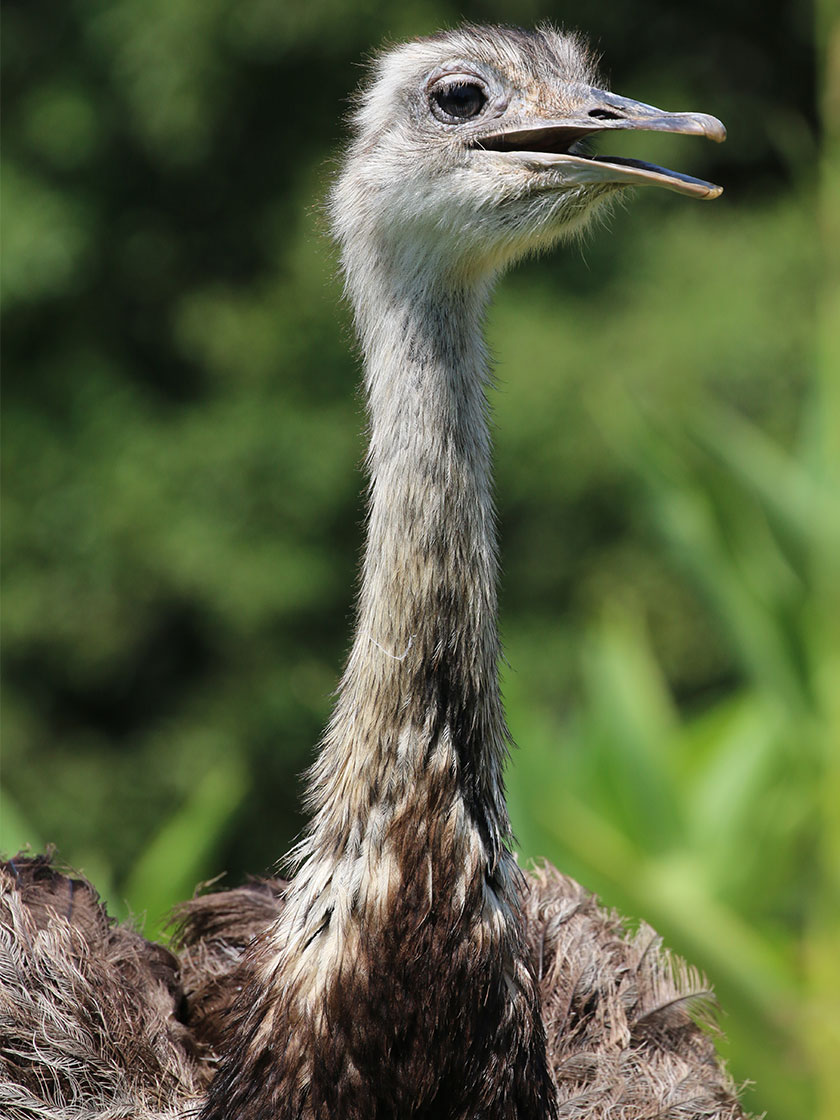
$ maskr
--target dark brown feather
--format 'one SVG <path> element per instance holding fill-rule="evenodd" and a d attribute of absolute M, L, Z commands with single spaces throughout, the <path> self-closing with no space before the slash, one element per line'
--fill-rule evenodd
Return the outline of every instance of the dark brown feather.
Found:
<path fill-rule="evenodd" d="M 711 1036 L 715 1030 L 714 1001 L 705 979 L 674 955 L 664 950 L 656 933 L 643 923 L 633 935 L 617 914 L 600 906 L 595 898 L 573 880 L 546 864 L 528 878 L 523 904 L 526 934 L 539 979 L 550 1060 L 557 1084 L 560 1120 L 583 1117 L 684 1118 L 734 1120 L 744 1116 L 732 1082 L 721 1065 Z"/>
<path fill-rule="evenodd" d="M 175 1110 L 200 1101 L 212 1072 L 182 1017 L 182 998 L 176 957 L 166 949 L 144 939 L 131 927 L 113 923 L 89 882 L 57 871 L 48 856 L 17 857 L 0 867 L 0 1115 L 15 1120 L 71 1120 L 168 1117 L 176 1115 Z"/>
<path fill-rule="evenodd" d="M 280 913 L 286 882 L 281 879 L 254 879 L 242 887 L 196 895 L 193 899 L 177 906 L 172 916 L 173 946 L 179 953 L 181 983 L 186 1006 L 185 1017 L 197 1041 L 215 1051 L 219 1048 L 234 1005 L 244 983 L 239 967 L 244 948 L 270 925 Z"/>

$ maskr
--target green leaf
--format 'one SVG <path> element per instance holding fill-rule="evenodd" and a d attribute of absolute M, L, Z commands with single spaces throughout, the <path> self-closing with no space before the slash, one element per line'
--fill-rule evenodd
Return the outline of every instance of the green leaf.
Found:
<path fill-rule="evenodd" d="M 212 858 L 225 828 L 239 807 L 248 788 L 248 775 L 240 758 L 235 754 L 217 762 L 198 779 L 190 796 L 164 825 L 137 861 L 124 884 L 122 892 L 134 913 L 147 915 L 146 936 L 153 937 L 159 935 L 165 924 L 166 915 L 176 903 L 192 896 L 199 881 L 212 873 Z"/>

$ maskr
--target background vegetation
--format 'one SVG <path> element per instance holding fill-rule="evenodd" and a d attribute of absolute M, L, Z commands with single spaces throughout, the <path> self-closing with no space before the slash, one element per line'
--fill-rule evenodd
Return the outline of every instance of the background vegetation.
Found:
<path fill-rule="evenodd" d="M 644 917 L 710 973 L 723 1000 L 734 1076 L 756 1081 L 748 1105 L 781 1120 L 840 1116 L 836 902 L 840 859 L 840 642 L 838 638 L 838 318 L 837 244 L 840 51 L 828 0 L 818 16 L 825 100 L 815 99 L 814 14 L 807 4 L 711 0 L 699 10 L 654 0 L 584 4 L 363 0 L 8 0 L 4 23 L 5 653 L 3 848 L 51 843 L 99 884 L 115 913 L 144 916 L 153 931 L 170 904 L 224 868 L 232 881 L 270 867 L 299 831 L 298 782 L 323 725 L 348 639 L 361 526 L 361 414 L 347 320 L 319 210 L 360 59 L 375 45 L 469 18 L 530 23 L 544 17 L 585 29 L 603 53 L 614 89 L 655 103 L 716 113 L 731 129 L 725 147 L 666 137 L 635 137 L 634 152 L 725 183 L 727 193 L 713 207 L 645 191 L 584 245 L 520 269 L 502 285 L 489 327 L 500 370 L 497 406 L 506 692 L 518 750 L 508 777 L 522 855 L 548 857 L 628 913 Z"/>

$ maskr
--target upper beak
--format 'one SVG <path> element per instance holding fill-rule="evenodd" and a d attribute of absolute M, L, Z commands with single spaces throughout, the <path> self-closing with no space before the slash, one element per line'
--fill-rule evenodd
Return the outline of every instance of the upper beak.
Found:
<path fill-rule="evenodd" d="M 512 122 L 511 127 L 476 137 L 475 146 L 485 149 L 538 156 L 544 165 L 563 164 L 565 181 L 583 183 L 637 183 L 659 185 L 696 198 L 711 199 L 720 196 L 723 187 L 639 160 L 608 156 L 590 156 L 570 148 L 578 141 L 590 135 L 614 129 L 628 129 L 700 135 L 721 143 L 726 137 L 726 130 L 719 120 L 709 115 L 696 113 L 669 113 L 650 105 L 595 88 L 586 89 L 573 116 L 556 119 L 535 119 Z"/>

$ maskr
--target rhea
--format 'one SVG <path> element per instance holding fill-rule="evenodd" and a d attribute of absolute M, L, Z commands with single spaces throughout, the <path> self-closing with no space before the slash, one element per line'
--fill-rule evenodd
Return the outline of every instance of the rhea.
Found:
<path fill-rule="evenodd" d="M 637 160 L 591 154 L 588 138 L 619 129 L 656 130 L 724 139 L 721 122 L 699 113 L 667 113 L 601 89 L 581 41 L 553 30 L 468 27 L 408 43 L 379 56 L 353 115 L 353 136 L 328 204 L 362 352 L 369 423 L 369 511 L 355 634 L 333 715 L 308 780 L 311 823 L 293 858 L 295 873 L 260 909 L 253 940 L 220 967 L 218 947 L 234 943 L 224 924 L 236 894 L 197 900 L 184 914 L 186 1021 L 202 1042 L 212 1041 L 222 1056 L 201 1112 L 202 1120 L 380 1120 L 640 1116 L 729 1118 L 742 1115 L 727 1076 L 700 1026 L 704 989 L 695 973 L 663 954 L 649 930 L 631 936 L 575 884 L 550 868 L 526 877 L 515 861 L 502 781 L 510 741 L 498 680 L 497 563 L 483 322 L 493 283 L 511 263 L 569 237 L 628 185 L 658 185 L 694 198 L 715 198 L 720 187 Z M 215 961 L 212 983 L 194 972 L 200 950 Z M 207 1027 L 209 1004 L 222 1021 Z"/>

